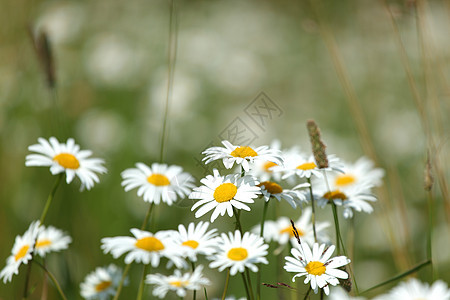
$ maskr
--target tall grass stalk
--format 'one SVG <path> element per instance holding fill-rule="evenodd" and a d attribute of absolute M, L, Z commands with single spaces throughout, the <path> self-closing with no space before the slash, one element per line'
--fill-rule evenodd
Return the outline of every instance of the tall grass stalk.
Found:
<path fill-rule="evenodd" d="M 136 300 L 142 300 L 145 287 L 145 277 L 147 273 L 147 271 L 148 265 L 144 265 L 140 282 L 137 296 Z"/>
<path fill-rule="evenodd" d="M 313 192 L 312 188 L 311 179 L 307 177 L 307 181 L 309 185 L 310 196 L 311 200 L 312 213 L 311 218 L 313 229 L 314 241 L 317 242 L 316 224 L 315 219 L 315 204 Z"/>
<path fill-rule="evenodd" d="M 225 298 L 226 296 L 229 283 L 230 275 L 230 268 L 228 268 L 226 278 L 224 289 L 221 300 L 225 300 Z"/>
<path fill-rule="evenodd" d="M 262 263 L 259 263 L 258 266 L 256 292 L 256 296 L 257 300 L 259 300 L 261 297 L 261 269 Z M 264 226 L 267 212 L 268 204 L 269 206 L 269 201 L 264 201 L 264 206 L 263 211 L 261 224 L 260 231 L 260 237 L 263 238 L 264 236 Z"/>
<path fill-rule="evenodd" d="M 59 294 L 63 300 L 67 300 L 67 299 L 62 289 L 55 276 L 43 265 L 35 260 L 33 262 L 35 263 L 43 269 L 45 273 L 51 280 L 55 286 Z"/>

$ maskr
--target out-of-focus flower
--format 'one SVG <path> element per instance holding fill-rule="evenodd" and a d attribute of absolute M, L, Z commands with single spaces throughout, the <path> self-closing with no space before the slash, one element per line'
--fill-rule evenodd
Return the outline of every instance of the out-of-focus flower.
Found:
<path fill-rule="evenodd" d="M 441 280 L 435 281 L 431 286 L 427 283 L 423 283 L 413 277 L 406 282 L 402 282 L 397 286 L 393 288 L 390 292 L 384 295 L 380 295 L 372 300 L 414 300 L 418 299 L 422 300 L 433 300 L 437 299 L 442 300 L 450 300 L 450 290 L 447 284 Z"/>
<path fill-rule="evenodd" d="M 306 197 L 303 191 L 298 190 L 298 189 L 309 185 L 308 184 L 296 186 L 294 189 L 283 189 L 278 183 L 270 181 L 265 181 L 258 184 L 261 188 L 262 195 L 266 202 L 270 200 L 271 197 L 277 199 L 279 202 L 282 199 L 286 200 L 294 209 L 298 206 L 302 204 L 302 202 L 307 202 Z"/>
<path fill-rule="evenodd" d="M 87 275 L 83 283 L 80 284 L 80 293 L 82 297 L 88 300 L 92 300 L 97 299 L 102 300 L 106 300 L 110 299 L 110 297 L 115 295 L 118 286 L 122 276 L 122 271 L 114 265 L 112 264 L 107 267 L 97 267 L 94 271 Z"/>
<path fill-rule="evenodd" d="M 68 248 L 68 246 L 72 241 L 71 237 L 67 235 L 62 231 L 52 226 L 46 227 L 42 226 L 42 230 L 39 234 L 35 246 L 35 252 L 39 255 L 43 257 L 50 252 L 56 252 Z"/>

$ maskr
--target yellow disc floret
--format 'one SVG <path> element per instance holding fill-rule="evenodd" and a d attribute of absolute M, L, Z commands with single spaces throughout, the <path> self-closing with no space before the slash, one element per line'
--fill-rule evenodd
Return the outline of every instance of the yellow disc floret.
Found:
<path fill-rule="evenodd" d="M 329 200 L 334 200 L 338 199 L 345 200 L 347 199 L 347 197 L 344 193 L 339 190 L 335 190 L 333 191 L 327 192 L 322 196 L 325 198 Z"/>
<path fill-rule="evenodd" d="M 241 261 L 247 258 L 248 257 L 248 253 L 246 249 L 241 247 L 236 247 L 238 248 L 233 248 L 228 251 L 227 256 L 230 259 L 236 261 Z"/>
<path fill-rule="evenodd" d="M 234 150 L 231 153 L 232 156 L 237 157 L 243 158 L 250 157 L 254 157 L 258 155 L 251 147 L 245 146 L 241 146 L 243 147 L 238 147 Z"/>
<path fill-rule="evenodd" d="M 103 281 L 101 282 L 95 286 L 95 288 L 96 292 L 100 292 L 105 290 L 109 287 L 111 286 L 112 282 L 110 281 Z"/>
<path fill-rule="evenodd" d="M 215 189 L 213 196 L 216 201 L 220 203 L 224 202 L 229 201 L 235 196 L 237 192 L 237 188 L 234 184 L 230 183 L 223 183 Z"/>
<path fill-rule="evenodd" d="M 80 166 L 80 164 L 77 158 L 73 155 L 69 153 L 61 153 L 59 154 L 54 156 L 53 159 L 56 162 L 61 166 L 64 168 L 68 169 L 72 169 L 74 170 L 79 168 Z"/>
<path fill-rule="evenodd" d="M 193 240 L 189 240 L 184 242 L 181 244 L 184 246 L 192 247 L 190 248 L 195 249 L 198 247 L 199 243 L 197 241 Z"/>
<path fill-rule="evenodd" d="M 352 184 L 356 182 L 356 177 L 350 174 L 341 174 L 337 176 L 335 180 L 335 185 L 338 186 L 346 186 Z"/>
<path fill-rule="evenodd" d="M 291 236 L 289 237 L 293 237 L 295 236 L 293 230 L 291 226 L 289 226 L 285 228 L 281 230 L 280 229 L 280 234 L 288 233 Z M 300 229 L 297 228 L 298 235 L 300 236 L 304 236 L 304 232 Z"/>
<path fill-rule="evenodd" d="M 53 243 L 48 239 L 39 239 L 36 244 L 36 248 L 46 247 L 47 246 L 51 245 Z"/>
<path fill-rule="evenodd" d="M 265 182 L 261 182 L 258 186 L 262 187 L 263 186 L 264 186 L 266 191 L 267 191 L 271 194 L 278 194 L 282 192 L 283 190 L 281 186 L 274 182 L 268 181 L 263 181 Z"/>
<path fill-rule="evenodd" d="M 170 185 L 170 182 L 168 178 L 164 175 L 155 173 L 155 174 L 150 175 L 147 179 L 148 182 L 153 185 L 158 186 L 165 186 Z"/>
<path fill-rule="evenodd" d="M 305 269 L 309 274 L 318 276 L 323 275 L 326 271 L 326 266 L 322 263 L 319 261 L 311 261 L 306 265 Z"/>
<path fill-rule="evenodd" d="M 143 237 L 145 238 L 138 239 L 135 243 L 135 245 L 136 247 L 150 252 L 163 250 L 165 248 L 163 244 L 160 240 L 155 237 Z"/>
<path fill-rule="evenodd" d="M 17 261 L 23 258 L 27 254 L 30 247 L 28 246 L 30 245 L 25 245 L 21 247 L 19 251 L 15 254 L 15 261 Z"/>
<path fill-rule="evenodd" d="M 268 172 L 269 173 L 273 172 L 269 169 L 275 166 L 277 166 L 277 164 L 273 162 L 269 161 L 268 161 L 264 163 L 263 167 L 264 171 Z"/>

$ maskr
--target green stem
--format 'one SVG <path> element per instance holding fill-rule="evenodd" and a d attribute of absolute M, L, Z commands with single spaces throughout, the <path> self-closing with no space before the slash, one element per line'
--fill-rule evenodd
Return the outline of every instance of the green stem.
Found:
<path fill-rule="evenodd" d="M 148 221 L 150 217 L 153 210 L 154 204 L 154 202 L 152 202 L 149 207 L 147 211 L 143 222 L 141 228 L 141 230 L 145 230 L 146 226 L 147 228 Z"/>
<path fill-rule="evenodd" d="M 261 268 L 262 264 L 260 263 L 258 264 L 257 281 L 257 287 L 256 285 L 257 293 L 257 299 L 259 300 L 261 297 Z M 264 238 L 263 237 L 264 233 L 264 228 L 267 211 L 269 201 L 265 201 L 264 206 L 262 219 L 260 231 L 260 237 Z"/>
<path fill-rule="evenodd" d="M 128 263 L 125 268 L 120 281 L 115 295 L 113 299 L 114 300 L 118 300 L 120 294 L 127 275 L 131 266 L 131 263 Z"/>
<path fill-rule="evenodd" d="M 339 255 L 341 254 L 341 250 L 340 246 L 342 239 L 341 239 L 339 223 L 339 219 L 338 217 L 336 204 L 332 201 L 331 203 L 333 214 L 334 221 L 335 225 L 336 241 L 337 255 Z"/>
<path fill-rule="evenodd" d="M 145 287 L 145 277 L 147 273 L 147 269 L 149 265 L 144 265 L 144 266 L 141 279 L 140 282 L 137 296 L 136 300 L 142 300 L 143 295 Z"/>
<path fill-rule="evenodd" d="M 427 260 L 419 264 L 407 271 L 393 277 L 387 280 L 368 289 L 360 293 L 360 294 L 364 294 L 368 292 L 373 290 L 390 283 L 400 279 L 409 275 L 417 271 L 423 267 L 429 264 L 431 264 L 431 260 Z"/>
<path fill-rule="evenodd" d="M 305 295 L 304 300 L 306 300 L 308 297 L 312 289 L 310 285 L 307 292 Z"/>
<path fill-rule="evenodd" d="M 50 279 L 51 279 L 55 286 L 62 299 L 67 300 L 66 296 L 65 295 L 61 288 L 61 287 L 55 277 L 45 266 L 34 260 L 33 262 L 35 263 L 43 269 Z"/>
<path fill-rule="evenodd" d="M 252 284 L 249 270 L 246 267 L 245 272 L 248 282 L 249 286 L 250 298 L 251 299 L 253 300 L 254 298 L 252 287 Z"/>
<path fill-rule="evenodd" d="M 313 229 L 313 233 L 315 242 L 317 242 L 317 237 L 315 219 L 315 205 L 313 193 L 311 182 L 311 179 L 309 178 L 307 178 L 307 182 L 309 183 L 310 196 L 311 198 L 312 214 L 311 218 Z"/>
<path fill-rule="evenodd" d="M 247 299 L 253 299 L 250 296 L 249 288 L 248 286 L 246 277 L 244 273 L 241 273 L 243 282 L 244 284 L 245 292 L 246 290 Z"/>
<path fill-rule="evenodd" d="M 427 257 L 431 262 L 431 269 L 432 279 L 433 283 L 435 281 L 437 277 L 435 271 L 433 267 L 432 250 L 433 227 L 434 223 L 433 208 L 434 207 L 432 191 L 431 190 L 427 192 L 428 198 L 428 226 L 427 247 Z"/>
<path fill-rule="evenodd" d="M 195 270 L 195 262 L 191 261 L 192 272 L 196 271 Z M 193 300 L 196 300 L 196 290 L 194 290 L 193 293 Z"/>
<path fill-rule="evenodd" d="M 229 283 L 230 275 L 230 268 L 228 268 L 225 284 L 224 290 L 222 296 L 221 300 L 225 300 L 226 295 Z"/>
<path fill-rule="evenodd" d="M 204 290 L 205 300 L 208 300 L 208 297 L 206 288 L 204 286 Z"/>
<path fill-rule="evenodd" d="M 235 230 L 238 229 L 239 229 L 239 230 L 241 234 L 242 237 L 243 232 L 242 227 L 240 221 L 240 212 L 236 209 L 234 208 L 236 207 L 233 207 L 233 211 L 236 219 L 236 225 Z"/>

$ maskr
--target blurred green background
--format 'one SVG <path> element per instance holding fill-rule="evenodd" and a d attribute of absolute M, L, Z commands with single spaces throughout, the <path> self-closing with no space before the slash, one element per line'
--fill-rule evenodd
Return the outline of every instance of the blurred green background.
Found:
<path fill-rule="evenodd" d="M 140 161 L 150 164 L 158 160 L 162 119 L 167 85 L 167 52 L 169 37 L 169 2 L 132 0 L 62 1 L 18 1 L 3 1 L 0 13 L 0 234 L 2 267 L 11 250 L 15 236 L 24 232 L 31 221 L 38 219 L 54 180 L 47 168 L 26 168 L 24 164 L 28 146 L 37 142 L 37 138 L 55 136 L 62 142 L 73 136 L 82 149 L 93 149 L 94 156 L 105 159 L 108 172 L 90 192 L 78 192 L 79 182 L 60 187 L 45 222 L 68 232 L 74 238 L 69 250 L 49 256 L 48 266 L 57 276 L 70 299 L 79 299 L 79 284 L 94 268 L 114 261 L 110 255 L 102 255 L 100 239 L 108 236 L 129 235 L 129 229 L 141 225 L 147 205 L 132 192 L 125 193 L 121 186 L 120 172 Z M 308 1 L 235 1 L 177 1 L 178 42 L 173 91 L 170 108 L 165 163 L 179 165 L 199 179 L 205 172 L 196 160 L 203 158 L 200 154 L 210 143 L 219 141 L 221 133 L 238 117 L 254 132 L 254 145 L 265 145 L 278 138 L 284 147 L 296 145 L 309 150 L 305 121 L 312 118 L 318 122 L 329 151 L 351 162 L 364 155 L 357 128 L 312 7 Z M 386 7 L 392 12 L 404 44 L 418 91 L 424 101 L 425 113 L 430 119 L 431 136 L 440 150 L 431 157 L 438 155 L 447 183 L 449 176 L 449 150 L 450 4 L 444 1 L 391 1 L 385 7 L 383 1 L 323 1 L 321 11 L 336 41 L 362 109 L 361 119 L 366 123 L 378 157 L 378 166 L 386 169 L 385 186 L 385 207 L 379 200 L 372 215 L 358 214 L 356 218 L 354 269 L 361 291 L 424 260 L 427 223 L 427 195 L 423 188 L 423 172 L 426 159 L 427 141 L 401 59 L 401 55 Z M 444 200 L 436 183 L 433 192 L 436 208 L 434 247 L 435 267 L 443 280 L 450 281 L 449 215 L 445 215 Z M 35 34 L 45 31 L 49 36 L 55 59 L 57 99 L 48 88 L 28 30 L 29 25 Z M 194 217 L 187 200 L 172 207 L 161 205 L 154 215 L 152 230 L 176 229 L 178 222 L 188 224 Z M 260 128 L 246 113 L 246 108 L 263 91 L 281 111 Z M 24 266 L 10 284 L 0 283 L 0 300 L 19 299 L 23 288 L 25 270 Z M 215 282 L 208 290 L 210 297 L 221 295 L 225 274 L 209 269 L 206 275 Z M 123 299 L 135 298 L 141 266 L 134 266 L 130 274 L 131 286 L 124 290 Z M 244 227 L 248 229 L 260 220 L 262 205 L 257 202 L 245 216 Z M 263 282 L 276 283 L 277 266 L 271 257 L 271 264 L 263 269 Z M 231 280 L 230 294 L 245 296 L 240 277 Z M 225 231 L 233 229 L 232 218 L 221 217 L 213 225 Z M 34 267 L 33 284 L 38 284 L 32 299 L 39 299 L 41 271 Z M 296 219 L 300 213 L 282 203 L 280 212 Z M 402 262 L 392 251 L 392 238 L 403 255 Z M 429 268 L 417 273 L 423 281 L 430 281 Z M 268 299 L 277 298 L 276 290 L 264 289 Z M 320 211 L 319 218 L 332 220 L 328 210 Z M 51 287 L 49 299 L 58 298 Z M 291 277 L 285 273 L 283 280 L 288 283 Z M 376 293 L 385 291 L 393 285 L 379 289 Z M 416 9 L 416 3 L 423 4 L 421 11 Z M 114 263 L 123 267 L 123 258 Z M 344 232 L 349 222 L 342 220 Z"/>

